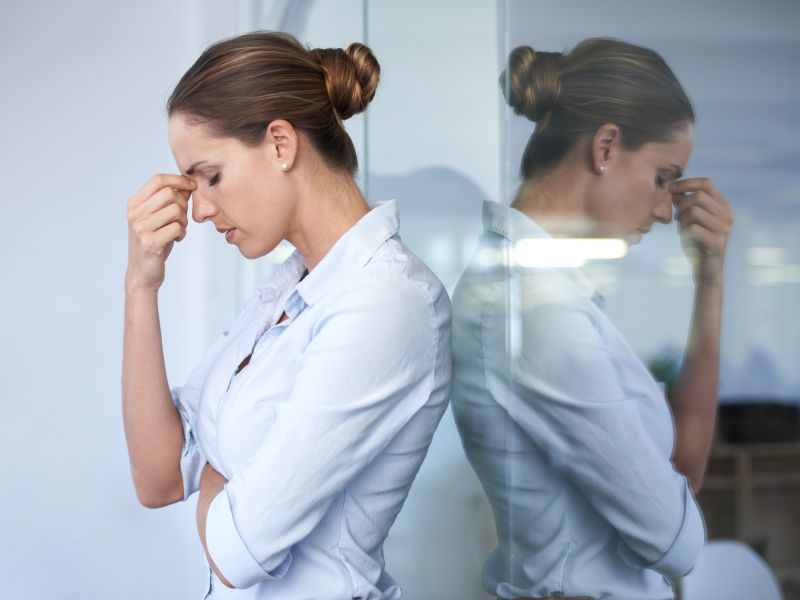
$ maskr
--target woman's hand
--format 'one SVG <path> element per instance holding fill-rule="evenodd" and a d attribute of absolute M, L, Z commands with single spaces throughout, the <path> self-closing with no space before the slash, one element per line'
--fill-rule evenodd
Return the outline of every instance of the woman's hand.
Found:
<path fill-rule="evenodd" d="M 223 584 L 230 588 L 234 587 L 220 572 L 218 568 L 212 559 L 207 549 L 206 536 L 206 521 L 211 502 L 223 489 L 228 480 L 218 472 L 207 462 L 201 474 L 199 495 L 196 514 L 198 531 L 209 565 Z"/>
<path fill-rule="evenodd" d="M 677 209 L 677 220 L 684 250 L 692 263 L 695 283 L 704 286 L 718 286 L 722 284 L 724 257 L 727 241 L 734 218 L 729 202 L 709 178 L 689 178 L 672 183 L 669 188 L 673 196 L 673 201 Z"/>
<path fill-rule="evenodd" d="M 175 241 L 180 241 L 185 237 L 188 224 L 188 199 L 196 185 L 194 181 L 182 175 L 166 174 L 156 174 L 135 194 L 128 201 L 128 220 L 129 244 L 128 267 L 126 277 L 126 289 L 140 289 L 157 290 L 163 282 L 165 274 L 165 262 Z"/>

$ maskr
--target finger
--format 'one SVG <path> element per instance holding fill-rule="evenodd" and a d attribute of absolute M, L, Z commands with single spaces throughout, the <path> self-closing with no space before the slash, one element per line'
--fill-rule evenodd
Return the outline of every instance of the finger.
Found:
<path fill-rule="evenodd" d="M 146 252 L 162 256 L 165 252 L 167 245 L 185 237 L 185 229 L 179 222 L 173 222 L 157 230 L 146 235 L 141 242 Z"/>
<path fill-rule="evenodd" d="M 724 252 L 726 238 L 704 228 L 698 224 L 692 224 L 683 230 L 683 234 L 694 242 L 699 250 L 708 255 L 718 254 Z"/>
<path fill-rule="evenodd" d="M 679 193 L 703 191 L 713 196 L 720 194 L 714 183 L 711 179 L 702 177 L 703 178 L 689 178 L 676 181 L 671 183 L 668 188 L 671 193 Z"/>
<path fill-rule="evenodd" d="M 188 203 L 189 198 L 192 194 L 194 190 L 187 190 L 177 189 L 173 188 L 182 199 Z"/>
<path fill-rule="evenodd" d="M 130 218 L 133 220 L 144 218 L 171 204 L 176 204 L 184 211 L 188 211 L 188 202 L 181 193 L 173 188 L 166 187 L 159 190 L 144 202 L 138 206 L 130 210 Z"/>
<path fill-rule="evenodd" d="M 677 219 L 682 227 L 685 228 L 693 224 L 697 224 L 710 231 L 720 234 L 727 235 L 729 228 L 728 223 L 723 219 L 707 210 L 703 207 L 698 205 L 694 205 L 678 212 Z"/>
<path fill-rule="evenodd" d="M 138 206 L 162 188 L 169 187 L 179 190 L 186 190 L 191 191 L 196 188 L 196 182 L 190 178 L 182 175 L 170 174 L 156 174 L 147 181 L 142 188 L 129 199 L 128 204 L 128 209 Z"/>
<path fill-rule="evenodd" d="M 141 238 L 164 227 L 169 224 L 175 222 L 180 223 L 184 228 L 188 226 L 188 222 L 186 214 L 177 204 L 169 204 L 158 211 L 139 220 L 132 224 L 132 228 L 137 235 Z"/>
<path fill-rule="evenodd" d="M 711 212 L 718 213 L 722 211 L 717 205 L 709 194 L 703 191 L 695 192 L 672 193 L 673 203 L 679 211 L 684 210 L 689 207 L 695 205 L 702 206 Z"/>
<path fill-rule="evenodd" d="M 712 196 L 705 192 L 702 191 L 698 192 L 694 192 L 673 194 L 673 202 L 677 209 L 679 214 L 687 210 L 694 205 L 702 208 L 714 215 L 729 226 L 733 224 L 733 213 L 730 205 L 726 199 L 722 196 Z"/>
<path fill-rule="evenodd" d="M 703 192 L 689 193 L 688 196 L 678 195 L 672 199 L 677 209 L 676 218 L 680 218 L 680 215 L 688 211 L 693 207 L 702 209 L 714 216 L 718 221 L 723 223 L 729 230 L 733 223 L 733 213 L 730 206 L 724 198 L 719 197 L 715 198 L 709 196 Z"/>
<path fill-rule="evenodd" d="M 151 197 L 152 198 L 159 196 L 159 201 L 151 201 L 149 200 L 143 204 L 150 209 L 150 212 L 154 212 L 162 208 L 171 204 L 176 204 L 181 207 L 181 209 L 185 211 L 189 209 L 189 200 L 184 196 L 187 192 L 173 188 L 164 188 Z"/>

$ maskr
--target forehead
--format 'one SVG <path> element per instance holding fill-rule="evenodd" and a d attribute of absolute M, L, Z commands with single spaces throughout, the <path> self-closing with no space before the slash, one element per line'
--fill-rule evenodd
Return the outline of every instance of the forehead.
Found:
<path fill-rule="evenodd" d="M 196 161 L 213 159 L 224 153 L 229 140 L 211 135 L 207 128 L 201 124 L 195 123 L 180 113 L 170 116 L 168 123 L 168 137 L 170 147 L 179 167 L 183 171 Z"/>
<path fill-rule="evenodd" d="M 642 148 L 651 159 L 660 162 L 666 162 L 679 166 L 684 170 L 691 154 L 693 146 L 693 127 L 689 124 L 687 127 L 676 131 L 672 138 L 663 142 L 652 142 L 644 145 Z"/>

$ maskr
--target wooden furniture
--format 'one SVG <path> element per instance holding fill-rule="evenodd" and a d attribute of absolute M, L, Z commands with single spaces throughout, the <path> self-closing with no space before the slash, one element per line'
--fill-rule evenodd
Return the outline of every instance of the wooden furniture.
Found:
<path fill-rule="evenodd" d="M 781 582 L 786 600 L 800 600 L 800 443 L 731 444 L 718 442 L 712 449 L 706 476 L 698 498 L 705 517 L 709 539 L 736 539 L 749 545 L 763 556 Z"/>

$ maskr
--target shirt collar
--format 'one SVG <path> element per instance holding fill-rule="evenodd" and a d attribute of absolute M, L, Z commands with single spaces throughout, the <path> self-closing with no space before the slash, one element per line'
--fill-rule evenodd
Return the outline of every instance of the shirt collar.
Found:
<path fill-rule="evenodd" d="M 510 206 L 487 200 L 483 204 L 483 224 L 485 229 L 498 234 L 512 242 L 527 238 L 548 238 L 552 237 L 532 219 L 520 211 Z"/>
<path fill-rule="evenodd" d="M 499 235 L 513 243 L 525 239 L 552 239 L 551 235 L 526 214 L 510 206 L 487 200 L 483 204 L 482 212 L 484 229 Z M 561 268 L 557 269 L 568 276 L 579 292 L 603 308 L 604 300 L 594 284 L 580 268 Z"/>
<path fill-rule="evenodd" d="M 262 301 L 277 300 L 286 289 L 295 286 L 300 280 L 302 275 L 305 271 L 306 267 L 302 255 L 296 250 L 263 281 L 255 288 L 255 292 L 259 295 Z"/>
<path fill-rule="evenodd" d="M 263 299 L 269 297 L 274 298 L 289 286 L 295 286 L 295 291 L 288 297 L 291 303 L 294 293 L 298 294 L 307 305 L 313 305 L 338 284 L 346 280 L 349 276 L 368 263 L 385 242 L 399 232 L 399 217 L 395 199 L 383 202 L 379 202 L 338 239 L 316 266 L 300 281 L 307 267 L 304 258 L 297 250 L 260 286 L 255 289 Z"/>

